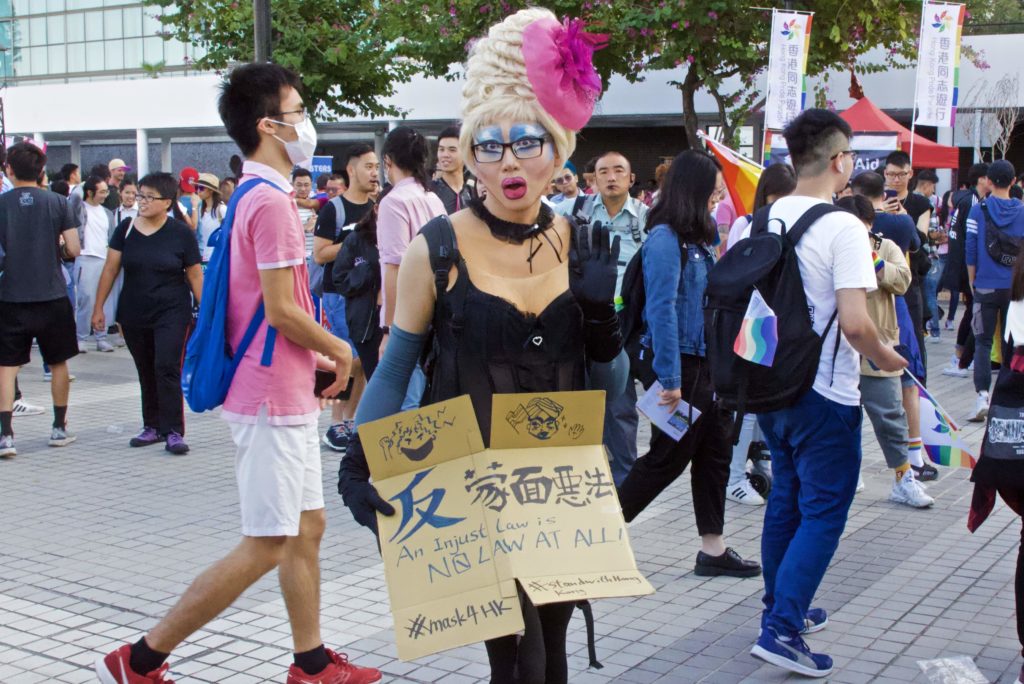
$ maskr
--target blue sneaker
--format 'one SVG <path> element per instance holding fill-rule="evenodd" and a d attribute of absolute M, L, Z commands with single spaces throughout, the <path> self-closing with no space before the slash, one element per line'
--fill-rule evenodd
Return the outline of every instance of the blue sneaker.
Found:
<path fill-rule="evenodd" d="M 819 678 L 827 676 L 833 672 L 833 661 L 828 655 L 812 653 L 809 647 L 800 635 L 787 639 L 779 637 L 771 627 L 764 629 L 751 651 L 751 655 L 782 668 L 808 677 Z"/>
<path fill-rule="evenodd" d="M 807 612 L 804 619 L 805 627 L 801 630 L 801 634 L 811 634 L 823 630 L 828 624 L 828 617 L 826 609 L 816 608 L 810 608 Z"/>

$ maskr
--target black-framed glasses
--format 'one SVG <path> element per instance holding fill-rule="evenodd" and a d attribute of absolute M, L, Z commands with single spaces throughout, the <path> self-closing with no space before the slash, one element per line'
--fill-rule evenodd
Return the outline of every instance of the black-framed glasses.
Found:
<path fill-rule="evenodd" d="M 845 150 L 840 152 L 839 152 L 830 157 L 830 161 L 833 161 L 842 155 L 849 155 L 852 160 L 856 160 L 860 154 L 856 151 L 852 150 Z"/>
<path fill-rule="evenodd" d="M 541 137 L 524 137 L 509 143 L 491 141 L 475 144 L 471 147 L 476 163 L 492 163 L 499 162 L 503 159 L 506 148 L 510 149 L 515 158 L 522 160 L 537 158 L 542 155 L 544 146 L 547 140 Z"/>
<path fill-rule="evenodd" d="M 275 112 L 268 114 L 266 118 L 275 117 L 282 117 L 291 114 L 301 114 L 303 121 L 309 118 L 309 111 L 304 107 L 296 110 Z M 276 121 L 271 118 L 271 121 L 275 121 L 277 123 L 285 123 L 287 122 Z"/>
<path fill-rule="evenodd" d="M 157 200 L 167 200 L 171 199 L 161 196 L 142 194 L 141 193 L 137 195 L 137 199 L 139 203 L 146 203 L 151 202 Z"/>
<path fill-rule="evenodd" d="M 569 182 L 573 179 L 573 175 L 567 174 L 561 177 L 555 178 L 553 182 L 558 185 L 565 184 Z"/>

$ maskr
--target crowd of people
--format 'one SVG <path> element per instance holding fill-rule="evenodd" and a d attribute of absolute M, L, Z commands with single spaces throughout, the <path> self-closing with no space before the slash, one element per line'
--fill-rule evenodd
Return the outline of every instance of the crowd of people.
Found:
<path fill-rule="evenodd" d="M 171 454 L 187 454 L 180 363 L 203 294 L 204 273 L 217 248 L 231 250 L 226 332 L 232 349 L 245 348 L 222 407 L 235 448 L 243 536 L 237 547 L 197 578 L 173 609 L 144 637 L 99 659 L 97 673 L 105 684 L 168 683 L 168 655 L 266 573 L 277 567 L 295 641 L 288 683 L 379 681 L 381 674 L 325 647 L 319 631 L 319 548 L 325 525 L 320 445 L 341 453 L 338 490 L 355 520 L 377 534 L 377 516 L 396 513 L 373 487 L 357 426 L 404 410 L 468 394 L 487 443 L 493 394 L 604 389 L 607 395 L 604 440 L 624 519 L 631 522 L 689 466 L 699 548 L 693 570 L 700 576 L 764 577 L 764 612 L 752 655 L 793 672 L 820 678 L 832 672 L 832 658 L 813 651 L 803 637 L 826 627 L 829 615 L 812 602 L 840 539 L 860 478 L 862 413 L 867 414 L 893 478 L 890 501 L 917 509 L 935 504 L 923 483 L 940 476 L 922 450 L 918 386 L 926 385 L 927 342 L 951 330 L 962 298 L 965 306 L 949 375 L 973 378 L 978 403 L 969 420 L 987 419 L 993 363 L 1018 381 L 1024 274 L 1012 248 L 1024 237 L 1024 207 L 1014 167 L 1006 160 L 972 166 L 962 187 L 938 198 L 934 171 L 915 172 L 905 152 L 890 153 L 881 173 L 855 171 L 850 127 L 833 112 L 807 109 L 784 131 L 792 162 L 772 165 L 761 174 L 751 215 L 736 216 L 718 160 L 691 150 L 658 167 L 655 183 L 642 190 L 627 156 L 610 149 L 585 162 L 582 175 L 570 159 L 599 92 L 528 68 L 529 54 L 567 30 L 547 9 L 512 14 L 473 46 L 467 66 L 461 125 L 442 130 L 433 149 L 421 131 L 402 125 L 389 132 L 379 153 L 364 143 L 348 147 L 333 173 L 314 177 L 305 165 L 316 149 L 316 135 L 296 74 L 272 64 L 239 65 L 225 80 L 218 106 L 224 125 L 244 156 L 228 179 L 192 168 L 134 178 L 123 159 L 95 166 L 85 178 L 73 163 L 47 179 L 45 151 L 28 140 L 7 149 L 0 212 L 0 458 L 15 457 L 13 417 L 43 411 L 20 397 L 16 377 L 36 344 L 51 379 L 54 417 L 49 445 L 68 446 L 69 359 L 86 351 L 110 352 L 126 344 L 139 374 L 142 420 L 131 448 L 162 443 Z M 705 325 L 706 292 L 717 264 L 734 246 L 796 225 L 792 239 L 820 356 L 806 390 L 790 405 L 753 415 L 726 409 L 715 391 L 716 358 Z M 574 603 L 537 606 L 520 590 L 526 633 L 486 641 L 492 684 L 567 682 L 566 632 Z M 673 410 L 684 401 L 700 416 L 678 442 L 655 428 L 644 457 L 638 457 L 638 394 L 657 381 L 660 404 Z M 760 562 L 742 557 L 725 541 L 726 501 L 766 506 Z M 622 324 L 643 290 L 636 331 Z M 322 436 L 316 425 L 328 400 L 331 423 Z M 937 306 L 941 289 L 950 290 L 948 312 Z M 333 374 L 316 395 L 316 371 Z M 266 321 L 247 331 L 259 311 Z M 582 56 L 577 73 L 593 69 Z"/>

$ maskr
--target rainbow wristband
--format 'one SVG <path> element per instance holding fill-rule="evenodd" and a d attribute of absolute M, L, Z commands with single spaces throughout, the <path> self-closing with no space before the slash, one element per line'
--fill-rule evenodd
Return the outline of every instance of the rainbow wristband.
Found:
<path fill-rule="evenodd" d="M 884 267 L 885 263 L 883 259 L 874 251 L 872 254 L 874 269 L 877 273 L 882 271 Z"/>

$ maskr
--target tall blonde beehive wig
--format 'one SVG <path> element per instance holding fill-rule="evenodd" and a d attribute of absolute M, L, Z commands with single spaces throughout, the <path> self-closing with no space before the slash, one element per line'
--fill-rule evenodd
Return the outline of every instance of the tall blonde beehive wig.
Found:
<path fill-rule="evenodd" d="M 476 173 L 476 164 L 472 153 L 473 135 L 481 128 L 505 120 L 538 123 L 549 133 L 555 147 L 556 163 L 563 163 L 571 157 L 576 145 L 576 132 L 561 125 L 541 105 L 528 78 L 522 47 L 524 30 L 529 24 L 542 19 L 558 21 L 552 11 L 541 8 L 528 8 L 515 13 L 489 29 L 487 36 L 479 40 L 472 49 L 468 62 L 462 102 L 463 119 L 459 143 L 461 152 L 467 166 Z"/>

